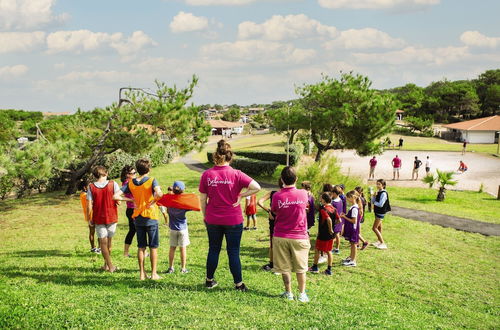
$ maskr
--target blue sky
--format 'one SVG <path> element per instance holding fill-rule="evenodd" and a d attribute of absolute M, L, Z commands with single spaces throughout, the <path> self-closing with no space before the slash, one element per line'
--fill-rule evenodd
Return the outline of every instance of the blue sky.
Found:
<path fill-rule="evenodd" d="M 319 81 L 322 73 L 336 77 L 342 71 L 353 71 L 369 76 L 375 88 L 390 88 L 413 82 L 422 86 L 444 78 L 452 80 L 474 78 L 484 70 L 500 68 L 500 1 L 428 0 L 151 0 L 144 1 L 116 0 L 99 1 L 50 0 L 0 0 L 0 107 L 47 111 L 74 111 L 78 108 L 85 110 L 106 106 L 117 100 L 118 89 L 124 86 L 153 87 L 154 78 L 183 87 L 194 73 L 201 79 L 192 101 L 196 103 L 242 104 L 263 103 L 293 98 L 295 86 Z"/>

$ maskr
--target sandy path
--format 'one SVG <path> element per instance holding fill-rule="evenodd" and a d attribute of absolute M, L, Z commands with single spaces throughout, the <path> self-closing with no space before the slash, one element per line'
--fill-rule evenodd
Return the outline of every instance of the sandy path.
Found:
<path fill-rule="evenodd" d="M 459 182 L 453 189 L 462 190 L 473 190 L 477 191 L 482 183 L 484 184 L 484 190 L 495 196 L 497 195 L 500 183 L 500 158 L 495 157 L 482 154 L 478 154 L 469 152 L 462 156 L 460 152 L 422 151 L 393 151 L 387 150 L 384 154 L 377 156 L 378 162 L 375 172 L 375 178 L 384 178 L 387 180 L 392 180 L 392 170 L 391 161 L 397 153 L 402 160 L 402 167 L 399 181 L 391 181 L 391 185 L 414 187 L 428 187 L 422 181 L 411 181 L 414 156 L 418 156 L 423 163 L 419 173 L 419 179 L 425 176 L 425 168 L 424 168 L 426 156 L 430 156 L 432 162 L 431 167 L 431 172 L 434 172 L 436 168 L 444 171 L 455 171 L 458 169 L 459 161 L 463 160 L 469 169 L 466 173 L 455 175 Z M 367 179 L 369 171 L 369 167 L 368 162 L 371 157 L 361 157 L 356 155 L 354 151 L 335 151 L 334 154 L 342 164 L 342 169 L 343 173 L 357 175 Z"/>

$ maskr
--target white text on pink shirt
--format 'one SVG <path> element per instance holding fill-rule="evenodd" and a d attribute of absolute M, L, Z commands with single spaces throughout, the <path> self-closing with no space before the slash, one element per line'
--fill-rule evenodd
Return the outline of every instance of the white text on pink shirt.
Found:
<path fill-rule="evenodd" d="M 279 209 L 283 208 L 287 208 L 291 205 L 296 205 L 305 204 L 305 202 L 300 200 L 293 201 L 289 201 L 288 198 L 284 201 L 278 200 L 278 207 Z"/>
<path fill-rule="evenodd" d="M 226 179 L 219 179 L 218 177 L 212 178 L 214 179 L 207 178 L 207 182 L 208 186 L 213 186 L 215 187 L 219 185 L 220 184 L 232 185 L 233 183 L 233 181 Z"/>

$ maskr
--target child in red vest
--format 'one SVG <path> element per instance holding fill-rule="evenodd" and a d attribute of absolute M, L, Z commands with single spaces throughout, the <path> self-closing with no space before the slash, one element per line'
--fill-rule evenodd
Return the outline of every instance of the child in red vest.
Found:
<path fill-rule="evenodd" d="M 253 195 L 246 197 L 245 202 L 245 211 L 247 218 L 247 223 L 245 228 L 244 226 L 244 230 L 249 230 L 250 228 L 250 220 L 252 220 L 253 224 L 252 230 L 257 230 L 256 223 L 257 203 L 255 194 L 251 194 Z"/>
<path fill-rule="evenodd" d="M 109 272 L 117 271 L 117 267 L 112 264 L 111 256 L 112 238 L 115 234 L 118 220 L 117 209 L 117 201 L 121 200 L 132 201 L 131 199 L 122 197 L 120 189 L 116 182 L 107 179 L 108 172 L 106 168 L 102 166 L 96 166 L 92 172 L 97 181 L 90 184 L 87 193 L 87 200 L 89 201 L 87 207 L 87 216 L 91 219 L 90 224 L 95 226 L 102 253 L 105 263 L 102 269 Z"/>
<path fill-rule="evenodd" d="M 80 200 L 84 215 L 84 218 L 88 225 L 89 232 L 89 236 L 88 236 L 91 247 L 90 252 L 97 253 L 97 254 L 101 253 L 100 247 L 96 248 L 95 245 L 95 226 L 91 224 L 91 214 L 89 218 L 87 211 L 87 207 L 88 203 L 87 198 L 87 192 L 89 185 L 88 181 L 85 180 L 78 183 L 78 189 L 81 191 L 80 196 Z"/>

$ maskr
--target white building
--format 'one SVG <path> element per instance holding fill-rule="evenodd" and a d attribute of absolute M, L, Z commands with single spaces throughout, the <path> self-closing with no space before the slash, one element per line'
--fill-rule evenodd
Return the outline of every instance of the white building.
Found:
<path fill-rule="evenodd" d="M 500 116 L 496 115 L 494 116 L 486 117 L 462 122 L 446 125 L 443 126 L 448 129 L 453 138 L 470 143 L 498 143 L 500 128 Z"/>

